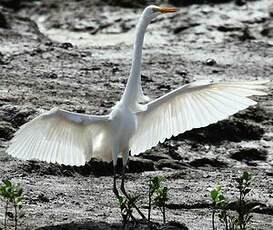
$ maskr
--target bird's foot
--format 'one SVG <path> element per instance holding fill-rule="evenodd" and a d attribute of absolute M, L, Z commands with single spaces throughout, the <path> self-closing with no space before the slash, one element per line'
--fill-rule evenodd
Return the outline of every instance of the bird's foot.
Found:
<path fill-rule="evenodd" d="M 136 204 L 137 198 L 137 197 L 129 195 L 126 191 L 125 189 L 124 182 L 122 182 L 121 187 L 121 191 L 124 195 L 128 201 L 128 202 L 132 207 L 136 209 L 136 210 L 142 218 L 143 220 L 147 220 L 147 218 L 145 216 L 137 206 Z"/>

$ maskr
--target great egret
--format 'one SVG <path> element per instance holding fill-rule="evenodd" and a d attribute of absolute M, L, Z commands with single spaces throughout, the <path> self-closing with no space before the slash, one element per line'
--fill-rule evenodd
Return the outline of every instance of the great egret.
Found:
<path fill-rule="evenodd" d="M 12 156 L 25 160 L 36 159 L 49 162 L 75 166 L 83 165 L 93 157 L 108 162 L 113 161 L 114 171 L 114 182 L 113 191 L 118 195 L 116 184 L 116 171 L 117 159 L 120 154 L 123 160 L 123 169 L 127 165 L 130 150 L 133 156 L 147 150 L 168 138 L 175 136 L 188 130 L 205 126 L 227 118 L 231 115 L 257 103 L 248 97 L 252 95 L 265 95 L 266 81 L 261 81 L 212 83 L 208 81 L 199 81 L 185 85 L 149 102 L 149 98 L 144 95 L 141 86 L 141 64 L 143 40 L 146 28 L 151 20 L 162 13 L 177 12 L 171 8 L 162 8 L 152 5 L 145 8 L 139 20 L 136 31 L 136 38 L 134 46 L 132 65 L 129 78 L 124 92 L 120 100 L 113 108 L 112 112 L 108 115 L 101 116 L 80 114 L 66 111 L 58 108 L 54 108 L 48 112 L 42 114 L 22 126 L 15 134 L 7 151 Z M 121 190 L 124 190 L 124 180 L 122 180 Z"/>

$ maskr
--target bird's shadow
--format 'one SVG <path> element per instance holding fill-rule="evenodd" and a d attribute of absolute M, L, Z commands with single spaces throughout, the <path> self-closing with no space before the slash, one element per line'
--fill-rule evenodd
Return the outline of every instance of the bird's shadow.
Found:
<path fill-rule="evenodd" d="M 33 173 L 41 175 L 47 175 L 62 176 L 73 177 L 77 174 L 84 176 L 88 176 L 93 175 L 97 177 L 104 176 L 109 176 L 113 175 L 113 163 L 111 162 L 108 163 L 94 159 L 90 159 L 92 160 L 82 166 L 71 166 L 61 165 L 36 161 L 31 161 L 25 162 L 19 165 L 19 170 L 29 174 Z M 132 159 L 128 162 L 127 168 L 127 172 L 134 173 L 138 173 L 146 171 L 151 171 L 155 170 L 153 162 L 140 158 Z M 117 173 L 122 173 L 122 167 L 123 163 L 121 158 L 118 158 L 117 165 Z"/>
<path fill-rule="evenodd" d="M 173 221 L 163 224 L 151 222 L 150 223 L 141 221 L 137 223 L 133 222 L 129 222 L 125 225 L 122 223 L 115 223 L 99 222 L 87 221 L 89 222 L 81 223 L 70 223 L 51 226 L 46 226 L 35 229 L 38 230 L 120 230 L 124 229 L 145 230 L 151 230 L 149 229 L 158 230 L 177 230 L 188 230 L 188 229 L 184 223 L 181 223 Z"/>
<path fill-rule="evenodd" d="M 259 140 L 262 136 L 264 134 L 264 130 L 259 125 L 253 124 L 246 122 L 242 119 L 232 119 L 230 120 L 226 120 L 220 121 L 216 123 L 203 128 L 199 128 L 188 131 L 175 137 L 174 136 L 174 140 L 189 140 L 194 142 L 203 143 L 208 143 L 216 145 L 219 144 L 223 141 L 227 141 L 238 142 L 244 140 Z"/>

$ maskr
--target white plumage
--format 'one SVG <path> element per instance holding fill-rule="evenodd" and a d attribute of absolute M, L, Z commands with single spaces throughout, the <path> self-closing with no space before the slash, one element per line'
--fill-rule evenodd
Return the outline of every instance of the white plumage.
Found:
<path fill-rule="evenodd" d="M 181 87 L 147 104 L 147 110 L 136 113 L 138 125 L 136 132 L 130 141 L 130 147 L 132 155 L 136 155 L 147 150 L 168 138 L 175 136 L 189 130 L 196 128 L 204 127 L 221 120 L 225 119 L 243 109 L 256 104 L 256 102 L 248 98 L 248 96 L 255 95 L 267 95 L 264 91 L 267 87 L 265 81 L 238 82 L 211 83 L 208 81 L 198 81 Z"/>
<path fill-rule="evenodd" d="M 231 115 L 257 103 L 248 97 L 254 95 L 265 95 L 266 81 L 240 82 L 212 83 L 205 81 L 200 81 L 185 85 L 157 99 L 145 104 L 139 104 L 140 101 L 147 101 L 148 97 L 144 96 L 141 86 L 141 62 L 144 34 L 147 26 L 153 18 L 162 13 L 174 12 L 174 9 L 149 6 L 144 11 L 138 23 L 133 55 L 133 61 L 131 71 L 124 94 L 111 113 L 105 116 L 98 116 L 78 114 L 55 108 L 50 111 L 39 116 L 21 127 L 15 134 L 7 151 L 12 156 L 25 160 L 35 159 L 55 163 L 70 165 L 83 165 L 92 158 L 97 158 L 108 162 L 112 160 L 115 167 L 118 155 L 123 154 L 123 164 L 126 165 L 130 149 L 134 156 L 147 150 L 168 138 L 175 136 L 188 130 L 205 126 L 227 118 Z"/>
<path fill-rule="evenodd" d="M 110 142 L 106 139 L 109 135 L 109 116 L 96 116 L 73 113 L 56 108 L 52 109 L 52 110 L 37 117 L 28 123 L 24 124 L 16 133 L 14 137 L 11 141 L 11 144 L 7 151 L 10 154 L 24 160 L 35 159 L 55 163 L 70 165 L 84 165 L 86 161 L 90 160 L 92 156 L 102 160 L 111 161 L 111 153 Z"/>

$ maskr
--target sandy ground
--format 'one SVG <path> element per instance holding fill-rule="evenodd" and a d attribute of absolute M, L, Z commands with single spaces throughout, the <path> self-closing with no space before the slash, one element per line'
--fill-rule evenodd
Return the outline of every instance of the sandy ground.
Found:
<path fill-rule="evenodd" d="M 25 205 L 26 215 L 20 225 L 20 229 L 120 229 L 121 218 L 117 203 L 112 192 L 112 169 L 110 164 L 92 161 L 83 167 L 67 167 L 37 162 L 22 162 L 6 155 L 5 150 L 14 132 L 23 124 L 42 112 L 57 106 L 70 111 L 94 114 L 106 114 L 119 98 L 126 83 L 130 67 L 135 24 L 142 9 L 149 1 L 130 2 L 126 1 L 66 1 L 22 1 L 14 10 L 14 1 L 3 1 L 0 13 L 0 70 L 0 178 L 7 177 L 22 183 L 25 190 Z M 159 210 L 153 210 L 152 219 L 157 225 L 153 228 L 166 229 L 182 229 L 183 222 L 189 229 L 211 229 L 210 190 L 220 185 L 233 201 L 238 194 L 234 180 L 245 169 L 254 175 L 249 201 L 259 204 L 253 213 L 254 217 L 249 229 L 273 230 L 273 115 L 272 96 L 273 92 L 271 87 L 266 97 L 254 97 L 258 104 L 229 118 L 205 128 L 197 129 L 182 134 L 130 160 L 126 186 L 130 192 L 140 194 L 139 206 L 146 213 L 149 178 L 158 175 L 163 177 L 163 184 L 170 188 L 170 197 L 167 210 L 167 222 L 173 222 L 164 228 Z M 144 92 L 153 99 L 186 83 L 202 79 L 210 79 L 216 81 L 273 80 L 273 23 L 273 4 L 266 0 L 248 2 L 240 6 L 231 0 L 220 4 L 201 4 L 182 6 L 177 6 L 177 1 L 170 1 L 180 9 L 180 13 L 158 17 L 148 28 L 144 48 L 142 77 Z M 132 229 L 143 229 L 143 226 L 131 226 Z"/>

